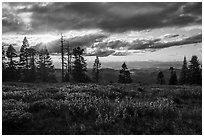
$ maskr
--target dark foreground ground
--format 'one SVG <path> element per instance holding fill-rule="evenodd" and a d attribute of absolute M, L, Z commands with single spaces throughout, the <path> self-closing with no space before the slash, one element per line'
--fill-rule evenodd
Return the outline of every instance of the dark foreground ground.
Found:
<path fill-rule="evenodd" d="M 197 86 L 167 86 L 152 85 L 140 87 L 136 84 L 124 85 L 117 85 L 119 84 L 109 85 L 83 84 L 35 84 L 10 83 L 3 83 L 2 98 L 2 112 L 3 134 L 36 134 L 40 135 L 45 134 L 107 134 L 161 134 L 202 134 L 202 88 Z"/>

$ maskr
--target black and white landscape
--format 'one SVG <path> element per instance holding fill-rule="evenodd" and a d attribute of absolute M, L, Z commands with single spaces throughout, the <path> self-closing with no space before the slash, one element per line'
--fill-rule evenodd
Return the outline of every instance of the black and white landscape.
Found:
<path fill-rule="evenodd" d="M 202 2 L 196 2 L 82 2 L 2 2 L 2 135 L 90 135 L 195 135 L 202 135 Z"/>

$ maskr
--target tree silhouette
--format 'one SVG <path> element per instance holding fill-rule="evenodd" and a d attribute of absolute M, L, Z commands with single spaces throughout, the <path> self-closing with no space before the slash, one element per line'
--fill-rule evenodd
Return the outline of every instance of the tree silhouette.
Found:
<path fill-rule="evenodd" d="M 2 69 L 5 69 L 6 65 L 5 64 L 6 54 L 3 44 L 2 47 Z"/>
<path fill-rule="evenodd" d="M 6 69 L 6 52 L 3 45 L 2 46 L 2 76 L 4 80 L 4 77 L 3 77 L 5 73 L 4 72 Z"/>
<path fill-rule="evenodd" d="M 177 83 L 177 79 L 176 70 L 175 72 L 173 67 L 170 67 L 170 71 L 171 75 L 170 73 L 169 85 L 176 85 Z"/>
<path fill-rule="evenodd" d="M 28 51 L 29 45 L 28 41 L 26 37 L 24 37 L 23 43 L 20 49 L 20 59 L 19 63 L 20 75 L 21 75 L 20 77 L 21 81 L 28 81 L 30 80 L 29 73 L 29 55 Z"/>
<path fill-rule="evenodd" d="M 37 71 L 39 79 L 44 82 L 55 82 L 56 80 L 55 76 L 54 75 L 54 71 L 55 71 L 53 63 L 52 65 L 52 60 L 46 47 L 44 47 L 39 53 L 39 58 L 37 62 Z"/>
<path fill-rule="evenodd" d="M 74 59 L 72 69 L 73 67 L 72 72 L 72 74 L 74 81 L 79 82 L 88 82 L 89 80 L 88 76 L 85 73 L 87 69 L 87 65 L 85 60 L 83 56 L 82 55 L 84 51 L 84 49 L 82 49 L 79 47 L 75 48 L 73 50 Z"/>
<path fill-rule="evenodd" d="M 2 81 L 5 81 L 6 79 L 6 72 L 7 74 L 6 69 L 6 61 L 5 63 L 6 57 L 6 53 L 4 47 L 4 45 L 2 45 Z"/>
<path fill-rule="evenodd" d="M 121 68 L 118 80 L 118 83 L 131 83 L 132 81 L 131 76 L 130 78 L 130 73 L 128 69 L 126 63 L 125 65 L 125 61 L 122 65 L 122 70 Z"/>
<path fill-rule="evenodd" d="M 198 60 L 197 56 L 194 55 L 194 57 L 193 55 L 190 61 L 189 67 L 188 82 L 191 84 L 197 84 L 201 85 L 202 83 L 202 71 L 200 67 L 200 64 Z"/>
<path fill-rule="evenodd" d="M 29 67 L 29 58 L 28 60 L 29 54 L 27 49 L 29 48 L 29 44 L 27 39 L 28 38 L 24 37 L 23 44 L 21 47 L 20 52 L 20 64 L 22 69 L 27 69 L 28 71 Z"/>
<path fill-rule="evenodd" d="M 7 73 L 6 77 L 8 77 L 5 79 L 12 80 L 16 80 L 17 78 L 17 72 L 16 74 L 17 70 L 17 62 L 13 59 L 18 56 L 16 51 L 12 45 L 9 45 L 9 46 L 6 52 L 6 55 L 9 60 L 8 69 L 7 67 L 6 73 Z"/>
<path fill-rule="evenodd" d="M 184 57 L 183 64 L 180 74 L 179 80 L 179 84 L 186 84 L 187 82 L 188 68 L 187 64 L 186 57 Z"/>
<path fill-rule="evenodd" d="M 99 79 L 99 73 L 101 66 L 101 64 L 97 55 L 95 61 L 93 65 L 93 71 L 92 69 L 93 73 L 93 77 L 94 81 L 98 83 Z"/>
<path fill-rule="evenodd" d="M 158 74 L 157 79 L 157 84 L 161 84 L 161 85 L 165 83 L 163 72 L 160 71 Z"/>

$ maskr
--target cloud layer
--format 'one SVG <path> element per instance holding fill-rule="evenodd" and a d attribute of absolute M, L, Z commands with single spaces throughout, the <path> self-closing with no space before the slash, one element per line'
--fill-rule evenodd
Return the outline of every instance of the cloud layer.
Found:
<path fill-rule="evenodd" d="M 85 56 L 95 56 L 97 55 L 103 57 L 111 55 L 114 56 L 128 56 L 131 54 L 144 54 L 147 52 L 154 52 L 159 49 L 202 42 L 202 33 L 200 33 L 202 29 L 202 2 L 189 3 L 179 2 L 175 3 L 169 2 L 163 3 L 156 2 L 152 3 L 148 2 L 143 3 L 135 2 L 125 2 L 121 3 L 117 2 L 112 3 L 110 2 L 80 2 L 39 3 L 27 2 L 11 3 L 3 2 L 2 23 L 3 41 L 3 45 L 13 44 L 19 49 L 22 43 L 23 37 L 27 36 L 30 45 L 39 50 L 41 47 L 46 46 L 51 53 L 60 53 L 60 35 L 61 31 L 66 36 L 64 45 L 65 47 L 69 44 L 72 49 L 78 46 L 85 49 Z M 8 37 L 11 33 L 12 37 Z"/>
<path fill-rule="evenodd" d="M 147 51 L 151 52 L 155 52 L 157 49 L 168 48 L 168 47 L 184 45 L 200 43 L 202 42 L 202 34 L 195 35 L 190 37 L 175 41 L 169 42 L 164 42 L 160 39 L 159 38 L 153 39 L 138 39 L 131 42 L 121 41 L 122 40 L 108 41 L 103 41 L 106 37 L 105 35 L 91 34 L 92 35 L 88 35 L 77 37 L 75 37 L 71 39 L 66 39 L 66 41 L 69 41 L 70 49 L 72 49 L 78 46 L 79 46 L 85 49 L 85 55 L 88 56 L 95 56 L 97 55 L 101 57 L 112 55 L 115 56 L 126 56 L 132 53 L 139 54 L 145 53 Z M 61 51 L 60 42 L 61 41 L 58 40 L 47 43 L 48 48 L 51 53 L 60 53 Z M 34 47 L 39 50 L 41 46 L 45 46 L 44 42 L 39 44 Z M 67 43 L 64 45 L 66 49 Z M 100 39 L 100 42 L 97 41 Z"/>
<path fill-rule="evenodd" d="M 4 2 L 3 5 L 2 21 L 3 29 L 3 33 L 21 32 L 34 33 L 43 33 L 59 31 L 81 29 L 100 29 L 104 31 L 111 32 L 123 32 L 133 30 L 142 30 L 165 27 L 180 27 L 195 24 L 202 24 L 202 3 L 180 3 L 182 2 L 174 3 L 146 3 L 141 3 L 137 2 L 133 3 L 112 3 L 108 2 L 98 3 L 90 2 L 82 3 L 84 2 L 62 3 L 63 2 L 55 3 L 8 3 Z"/>

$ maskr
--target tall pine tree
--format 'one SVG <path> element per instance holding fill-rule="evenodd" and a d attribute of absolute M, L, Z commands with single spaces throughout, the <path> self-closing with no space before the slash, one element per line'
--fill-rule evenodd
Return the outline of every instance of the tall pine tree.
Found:
<path fill-rule="evenodd" d="M 16 80 L 18 76 L 17 71 L 17 64 L 16 60 L 13 59 L 18 56 L 16 51 L 12 45 L 9 45 L 9 46 L 6 52 L 6 55 L 9 60 L 9 62 L 6 72 L 7 73 L 6 77 L 8 77 L 5 79 L 10 80 Z"/>
<path fill-rule="evenodd" d="M 130 78 L 130 73 L 128 69 L 126 63 L 125 65 L 125 61 L 122 65 L 122 70 L 121 68 L 118 80 L 118 83 L 131 83 L 132 81 L 131 76 Z"/>
<path fill-rule="evenodd" d="M 28 71 L 29 67 L 29 55 L 28 51 L 29 45 L 28 41 L 26 37 L 24 37 L 23 44 L 20 49 L 20 64 L 22 69 L 27 69 Z"/>
<path fill-rule="evenodd" d="M 193 55 L 190 61 L 189 67 L 188 82 L 191 84 L 197 84 L 201 85 L 202 83 L 202 72 L 199 61 L 198 60 L 197 56 L 194 55 L 194 57 Z"/>
<path fill-rule="evenodd" d="M 99 73 L 101 66 L 101 64 L 98 57 L 97 55 L 95 61 L 93 65 L 93 71 L 92 69 L 93 73 L 93 80 L 98 83 L 99 79 Z"/>
<path fill-rule="evenodd" d="M 23 43 L 20 49 L 20 57 L 19 66 L 21 78 L 20 77 L 21 81 L 29 81 L 30 77 L 29 79 L 29 55 L 28 51 L 29 45 L 28 41 L 26 37 L 24 37 Z"/>
<path fill-rule="evenodd" d="M 6 51 L 5 53 L 4 45 L 2 45 L 2 81 L 5 81 L 6 79 L 6 72 L 7 74 L 6 69 L 6 60 L 5 62 L 6 58 Z"/>
<path fill-rule="evenodd" d="M 2 70 L 4 71 L 6 68 L 6 60 L 5 62 L 6 58 L 6 53 L 4 47 L 4 45 L 2 45 Z"/>
<path fill-rule="evenodd" d="M 187 82 L 188 66 L 187 65 L 186 57 L 184 57 L 183 64 L 180 74 L 179 80 L 179 84 L 186 84 Z"/>
<path fill-rule="evenodd" d="M 72 72 L 72 76 L 74 80 L 74 81 L 79 82 L 88 82 L 89 80 L 89 79 L 85 72 L 86 72 L 87 68 L 87 66 L 86 61 L 82 55 L 84 51 L 84 49 L 82 49 L 79 47 L 75 48 L 73 50 L 74 59 L 72 69 L 73 67 Z"/>
<path fill-rule="evenodd" d="M 37 71 L 39 79 L 43 82 L 56 82 L 56 79 L 54 74 L 55 68 L 54 70 L 54 65 L 52 64 L 52 60 L 46 47 L 44 47 L 39 53 L 39 58 L 37 62 Z"/>

